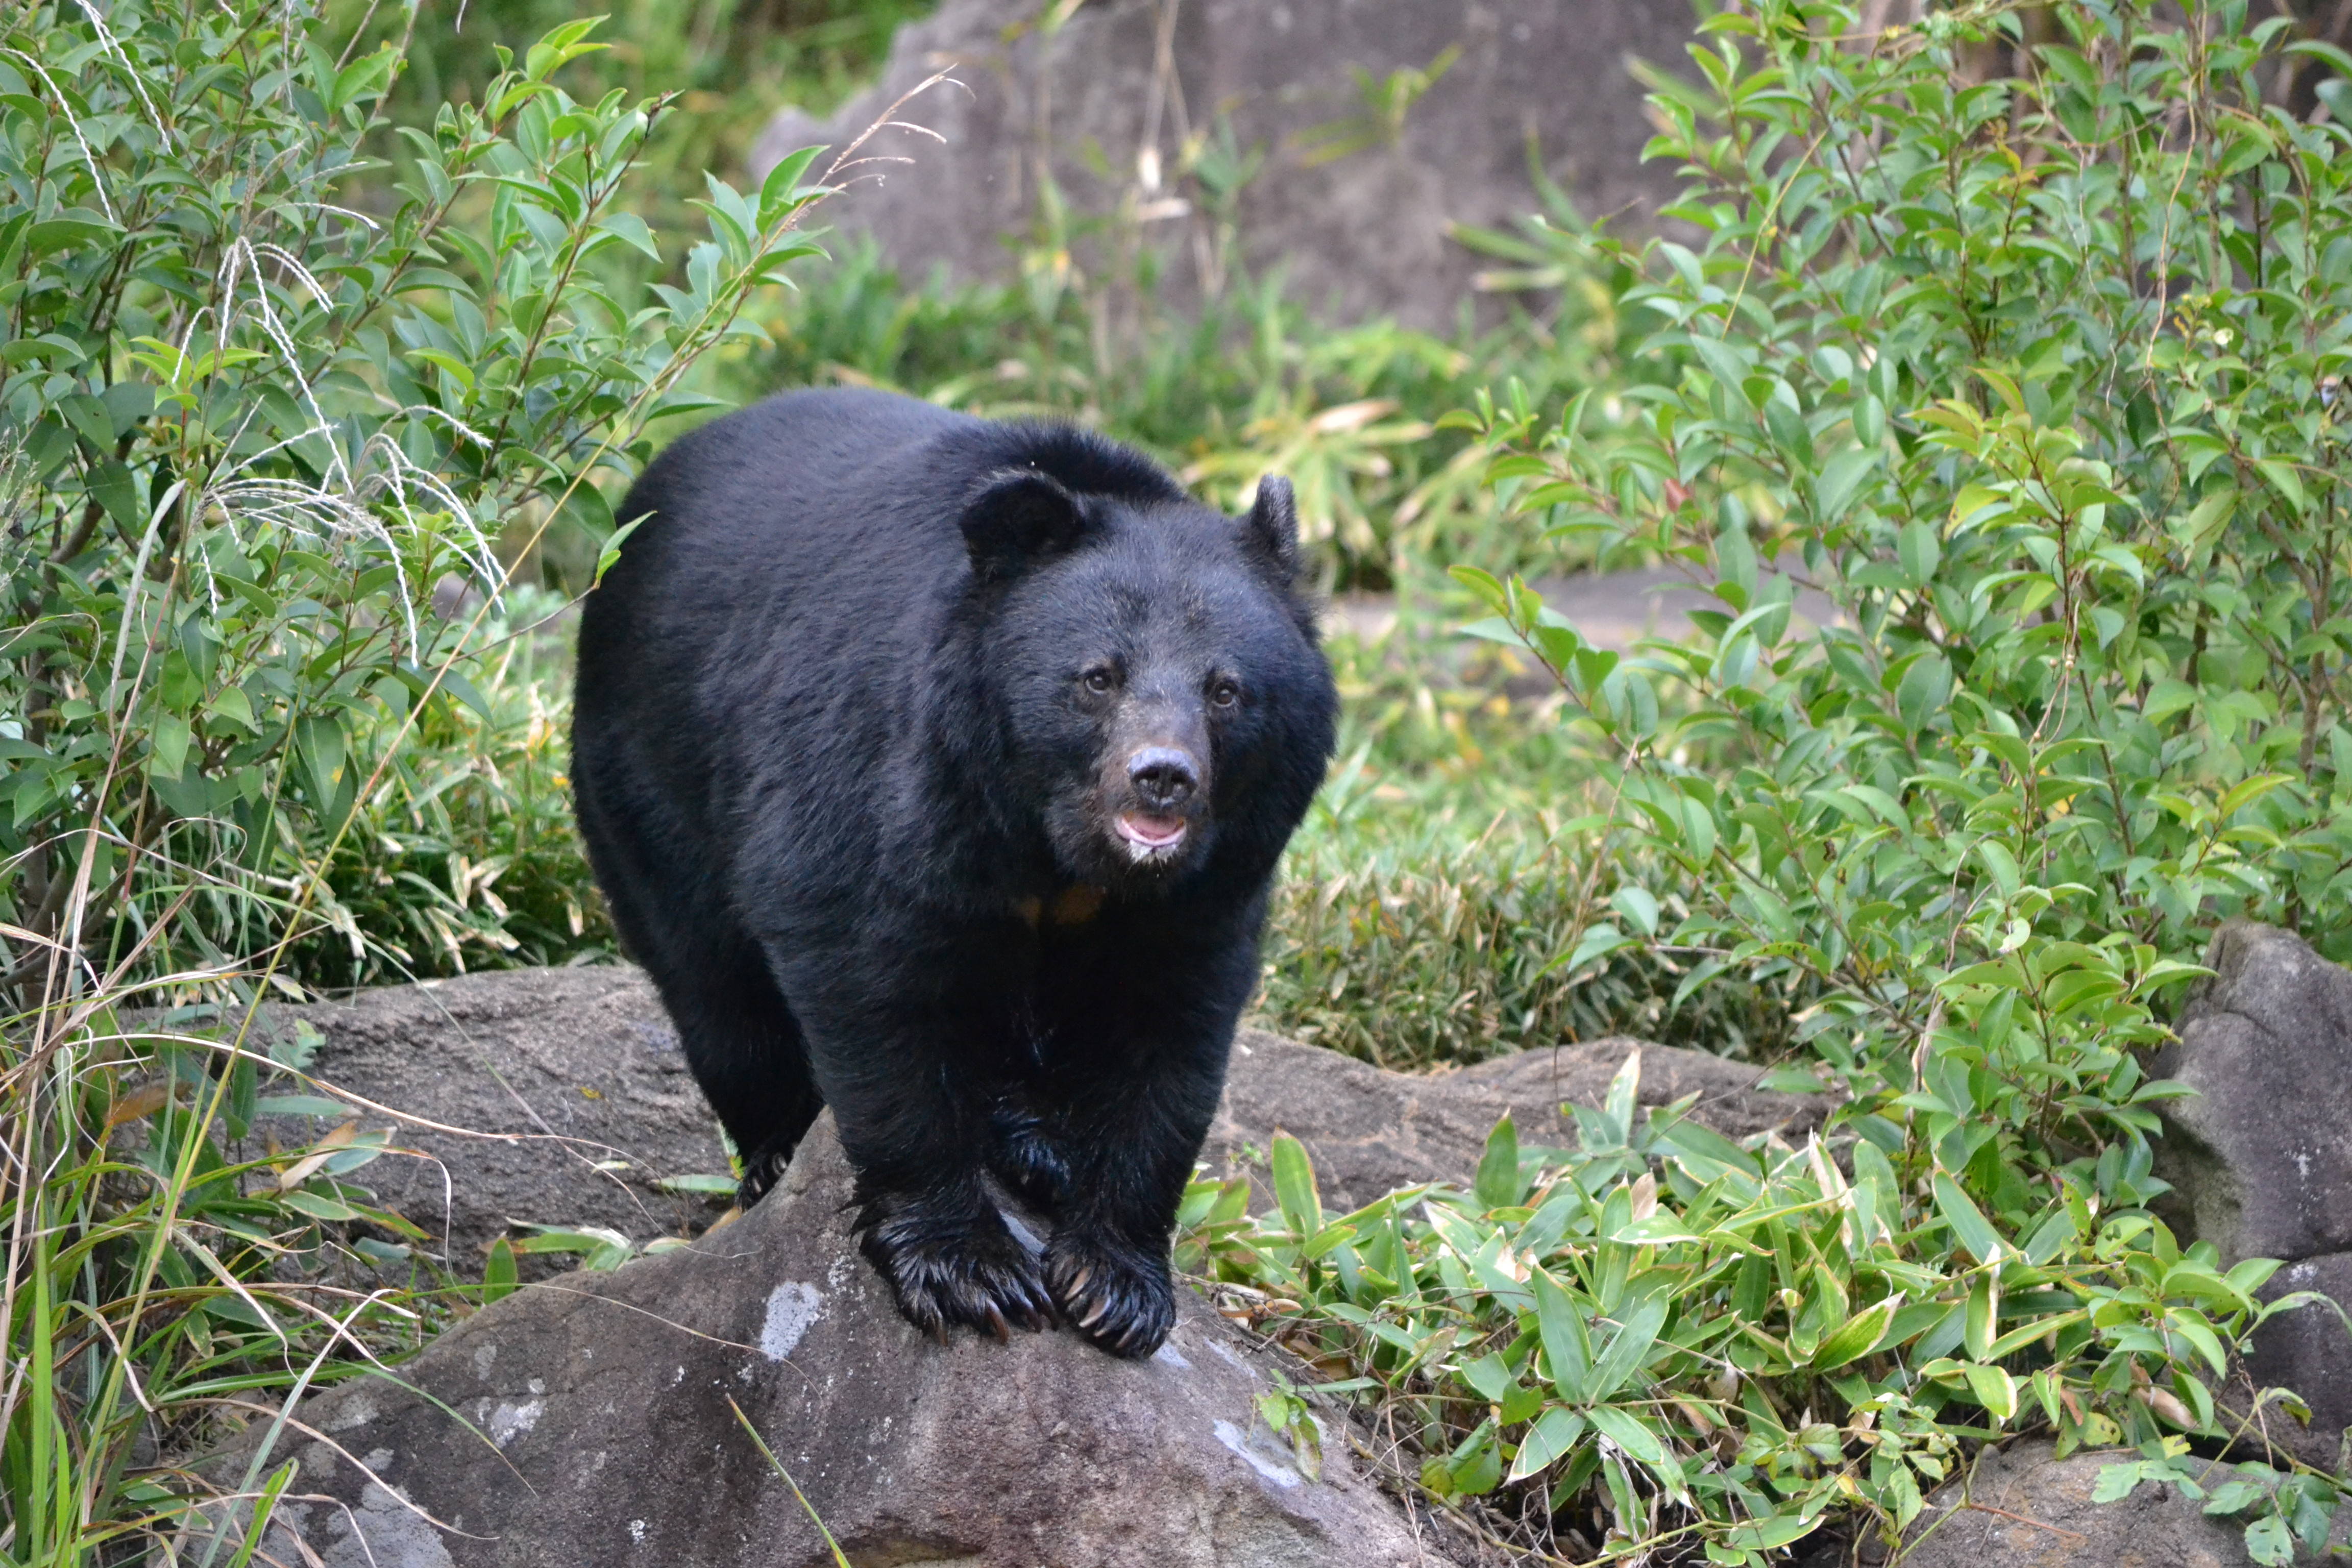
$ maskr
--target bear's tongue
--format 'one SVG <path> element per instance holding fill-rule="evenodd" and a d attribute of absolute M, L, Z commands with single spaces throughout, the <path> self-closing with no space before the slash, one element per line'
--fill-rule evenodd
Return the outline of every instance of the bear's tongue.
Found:
<path fill-rule="evenodd" d="M 1187 831 L 1187 824 L 1181 818 L 1161 817 L 1129 811 L 1118 816 L 1116 825 L 1120 837 L 1145 851 L 1167 850 L 1181 842 Z"/>

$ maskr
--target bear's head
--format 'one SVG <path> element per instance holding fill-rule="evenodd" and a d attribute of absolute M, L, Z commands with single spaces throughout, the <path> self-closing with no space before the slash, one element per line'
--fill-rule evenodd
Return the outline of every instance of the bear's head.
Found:
<path fill-rule="evenodd" d="M 1234 519 L 1181 496 L 1077 492 L 1035 467 L 995 474 L 972 494 L 961 519 L 982 626 L 980 674 L 999 716 L 1019 799 L 1034 805 L 1059 877 L 1124 892 L 1167 891 L 1213 865 L 1249 879 L 1268 873 L 1320 783 L 1333 745 L 1338 697 L 1298 578 L 1297 525 L 1290 485 L 1269 476 L 1247 516 Z"/>

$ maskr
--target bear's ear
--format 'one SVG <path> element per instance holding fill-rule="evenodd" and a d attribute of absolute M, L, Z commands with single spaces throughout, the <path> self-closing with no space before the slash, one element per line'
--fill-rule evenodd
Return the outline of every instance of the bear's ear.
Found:
<path fill-rule="evenodd" d="M 1254 505 L 1243 522 L 1244 544 L 1286 585 L 1295 580 L 1299 568 L 1297 530 L 1293 486 L 1286 478 L 1268 473 L 1259 480 Z"/>
<path fill-rule="evenodd" d="M 1089 527 L 1086 512 L 1076 497 L 1050 477 L 1039 471 L 1026 468 L 1002 472 L 982 482 L 968 502 L 960 521 L 975 575 L 984 580 L 1007 579 L 1075 545 Z"/>

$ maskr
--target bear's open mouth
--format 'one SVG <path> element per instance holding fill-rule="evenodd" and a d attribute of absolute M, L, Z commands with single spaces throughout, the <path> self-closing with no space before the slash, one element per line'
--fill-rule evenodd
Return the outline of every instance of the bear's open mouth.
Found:
<path fill-rule="evenodd" d="M 1188 824 L 1181 818 L 1158 816 L 1138 812 L 1125 812 L 1118 816 L 1115 825 L 1119 837 L 1126 842 L 1129 854 L 1139 860 L 1168 855 L 1181 845 L 1188 831 Z"/>

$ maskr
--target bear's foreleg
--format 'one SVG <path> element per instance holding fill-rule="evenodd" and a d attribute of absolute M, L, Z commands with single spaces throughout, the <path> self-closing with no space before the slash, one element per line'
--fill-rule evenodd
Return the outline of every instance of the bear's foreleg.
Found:
<path fill-rule="evenodd" d="M 855 1171 L 861 1251 L 891 1288 L 901 1313 L 919 1330 L 943 1340 L 950 1325 L 965 1324 L 1004 1339 L 1013 1325 L 1034 1331 L 1050 1325 L 1055 1313 L 1035 1258 L 1010 1233 L 982 1174 L 990 1142 L 989 1110 L 968 1095 L 955 1074 L 942 1071 L 929 1050 L 895 1054 L 897 1069 L 826 1075 L 826 1097 L 834 1110 L 845 1153 Z M 891 1061 L 894 1053 L 878 1053 L 868 1060 Z"/>
<path fill-rule="evenodd" d="M 1173 1327 L 1176 1303 L 1169 1254 L 1175 1218 L 1217 1103 L 1231 1030 L 1213 1027 L 1187 1034 L 1171 1032 L 1107 1054 L 1106 1070 L 1073 1082 L 1058 1120 L 1067 1131 L 1061 1142 L 1069 1169 L 1045 1261 L 1045 1284 L 1066 1321 L 1098 1347 L 1120 1356 L 1142 1358 L 1157 1352 Z"/>

